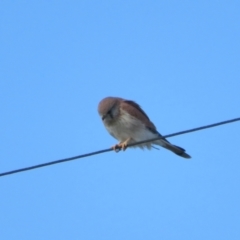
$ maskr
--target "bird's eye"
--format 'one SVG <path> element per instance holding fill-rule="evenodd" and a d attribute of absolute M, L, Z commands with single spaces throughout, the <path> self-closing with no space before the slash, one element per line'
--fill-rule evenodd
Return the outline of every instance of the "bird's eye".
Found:
<path fill-rule="evenodd" d="M 107 113 L 107 115 L 108 115 L 112 118 L 113 118 L 112 113 L 112 111 L 110 109 Z"/>

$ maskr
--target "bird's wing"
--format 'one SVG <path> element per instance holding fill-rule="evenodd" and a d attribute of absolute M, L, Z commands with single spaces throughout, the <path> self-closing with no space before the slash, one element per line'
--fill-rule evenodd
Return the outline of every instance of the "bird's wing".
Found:
<path fill-rule="evenodd" d="M 147 115 L 138 104 L 133 101 L 127 100 L 122 100 L 120 103 L 120 109 L 127 112 L 127 113 L 136 118 L 142 122 L 143 122 L 146 127 L 147 128 L 154 133 L 158 133 L 154 124 L 152 123 Z"/>

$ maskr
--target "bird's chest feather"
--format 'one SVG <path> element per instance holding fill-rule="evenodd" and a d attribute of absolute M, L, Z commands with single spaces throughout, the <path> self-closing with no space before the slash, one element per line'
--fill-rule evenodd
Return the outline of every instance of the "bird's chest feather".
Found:
<path fill-rule="evenodd" d="M 149 132 L 146 128 L 144 124 L 142 122 L 128 114 L 122 114 L 116 120 L 111 123 L 105 124 L 106 129 L 108 130 L 111 135 L 120 141 L 123 141 L 129 138 L 133 138 L 136 142 L 149 137 L 147 136 Z"/>

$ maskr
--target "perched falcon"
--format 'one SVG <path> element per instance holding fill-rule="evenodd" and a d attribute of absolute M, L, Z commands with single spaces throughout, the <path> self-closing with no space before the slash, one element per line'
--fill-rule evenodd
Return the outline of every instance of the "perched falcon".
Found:
<path fill-rule="evenodd" d="M 120 149 L 125 150 L 129 144 L 150 139 L 156 138 L 162 136 L 157 130 L 154 124 L 152 123 L 147 115 L 141 108 L 138 104 L 133 101 L 120 98 L 116 97 L 107 97 L 100 101 L 98 108 L 99 115 L 100 115 L 105 126 L 109 133 L 120 142 L 113 147 L 114 151 Z M 182 157 L 187 158 L 191 158 L 191 156 L 186 153 L 184 149 L 175 145 L 171 144 L 168 140 L 164 139 L 160 139 L 153 142 L 149 142 L 142 144 L 134 146 L 135 147 L 145 148 L 151 149 L 154 145 L 158 145 L 165 148 Z"/>

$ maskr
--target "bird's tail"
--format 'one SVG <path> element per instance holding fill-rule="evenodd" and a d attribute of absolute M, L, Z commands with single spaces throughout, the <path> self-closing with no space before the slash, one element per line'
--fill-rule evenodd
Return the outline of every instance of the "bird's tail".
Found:
<path fill-rule="evenodd" d="M 192 157 L 185 152 L 185 151 L 186 150 L 178 146 L 172 144 L 165 139 L 161 139 L 160 141 L 159 139 L 157 144 L 171 151 L 179 156 L 183 157 L 188 159 Z"/>

